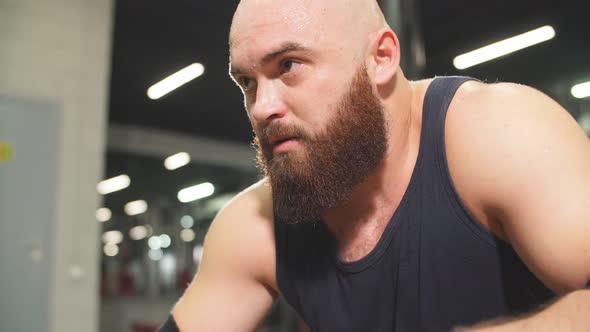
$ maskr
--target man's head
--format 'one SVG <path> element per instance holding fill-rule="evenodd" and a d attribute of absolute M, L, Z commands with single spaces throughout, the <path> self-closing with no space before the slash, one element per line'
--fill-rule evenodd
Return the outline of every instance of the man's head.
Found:
<path fill-rule="evenodd" d="M 353 188 L 365 179 L 383 158 L 387 144 L 387 133 L 382 101 L 382 90 L 392 82 L 399 62 L 399 50 L 396 36 L 387 26 L 382 14 L 374 0 L 243 0 L 236 11 L 230 35 L 231 74 L 244 93 L 246 108 L 255 133 L 261 170 L 270 178 L 275 216 L 286 222 L 302 222 L 317 221 L 322 212 L 348 197 Z"/>

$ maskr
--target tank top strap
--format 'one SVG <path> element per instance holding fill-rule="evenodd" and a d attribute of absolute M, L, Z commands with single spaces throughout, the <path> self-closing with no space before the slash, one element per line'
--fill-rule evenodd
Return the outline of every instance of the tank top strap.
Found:
<path fill-rule="evenodd" d="M 467 81 L 474 80 L 473 78 L 461 76 L 450 76 L 448 77 L 436 77 L 431 83 L 424 98 L 423 115 L 423 124 L 422 129 L 426 134 L 421 136 L 426 139 L 428 144 L 422 146 L 432 148 L 444 146 L 444 129 L 447 112 L 451 102 L 460 86 Z M 424 151 L 427 152 L 436 152 L 434 151 Z"/>
<path fill-rule="evenodd" d="M 422 152 L 424 157 L 429 160 L 424 163 L 431 166 L 429 173 L 438 174 L 442 187 L 450 199 L 450 203 L 457 213 L 458 219 L 475 234 L 484 241 L 493 246 L 497 245 L 492 233 L 481 224 L 471 213 L 466 207 L 458 194 L 451 177 L 446 153 L 445 132 L 446 117 L 451 103 L 458 90 L 463 83 L 477 79 L 461 76 L 452 76 L 448 77 L 440 77 L 436 78 L 432 81 L 424 100 L 423 117 L 423 125 L 424 135 L 421 137 L 426 141 L 422 145 Z"/>

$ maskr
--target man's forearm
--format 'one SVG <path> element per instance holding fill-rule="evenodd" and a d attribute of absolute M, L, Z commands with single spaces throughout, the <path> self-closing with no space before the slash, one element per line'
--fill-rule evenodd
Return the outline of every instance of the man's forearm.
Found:
<path fill-rule="evenodd" d="M 590 290 L 579 290 L 568 294 L 557 301 L 538 312 L 517 318 L 509 319 L 500 319 L 475 325 L 475 326 L 467 328 L 460 328 L 453 330 L 456 332 L 496 332 L 529 331 L 561 331 L 566 332 L 573 331 L 587 331 L 590 326 Z"/>

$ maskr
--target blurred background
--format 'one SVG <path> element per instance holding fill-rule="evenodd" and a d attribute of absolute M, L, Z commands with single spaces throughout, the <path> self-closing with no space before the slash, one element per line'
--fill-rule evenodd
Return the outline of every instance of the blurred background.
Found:
<path fill-rule="evenodd" d="M 228 32 L 236 1 L 167 0 L 0 0 L 0 331 L 121 332 L 155 331 L 197 270 L 202 253 L 203 238 L 215 214 L 230 198 L 258 179 L 251 142 L 253 134 L 242 105 L 241 93 L 228 77 Z M 589 134 L 590 132 L 590 78 L 590 27 L 587 0 L 507 0 L 483 1 L 463 0 L 383 0 L 379 2 L 402 42 L 404 71 L 413 79 L 447 75 L 466 75 L 490 82 L 516 82 L 534 86 L 560 102 Z M 297 317 L 283 301 L 279 301 L 260 331 L 301 331 Z"/>

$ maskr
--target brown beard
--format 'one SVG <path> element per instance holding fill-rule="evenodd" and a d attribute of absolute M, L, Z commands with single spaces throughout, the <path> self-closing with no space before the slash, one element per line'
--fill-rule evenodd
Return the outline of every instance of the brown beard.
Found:
<path fill-rule="evenodd" d="M 373 92 L 366 69 L 363 65 L 355 74 L 348 91 L 342 98 L 335 111 L 334 116 L 328 124 L 324 133 L 313 136 L 308 134 L 303 128 L 285 126 L 275 121 L 270 123 L 255 136 L 253 144 L 257 151 L 257 163 L 262 176 L 269 177 L 272 194 L 274 216 L 277 221 L 290 224 L 313 223 L 321 221 L 322 215 L 326 210 L 349 198 L 353 189 L 371 174 L 383 159 L 387 148 L 387 134 L 382 104 Z M 296 137 L 301 146 L 297 149 L 273 157 L 272 147 L 268 139 L 272 136 L 283 136 Z"/>

